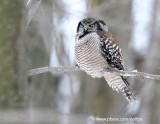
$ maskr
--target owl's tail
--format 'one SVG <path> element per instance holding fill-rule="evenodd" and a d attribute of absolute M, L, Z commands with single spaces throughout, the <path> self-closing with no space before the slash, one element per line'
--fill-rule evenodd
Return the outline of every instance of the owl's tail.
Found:
<path fill-rule="evenodd" d="M 104 73 L 103 75 L 108 84 L 112 89 L 117 91 L 118 92 L 122 92 L 123 94 L 130 103 L 134 103 L 132 102 L 136 101 L 136 99 L 132 93 L 129 88 L 129 84 L 126 78 L 124 77 L 122 77 L 118 75 L 113 74 L 108 72 L 104 72 Z"/>

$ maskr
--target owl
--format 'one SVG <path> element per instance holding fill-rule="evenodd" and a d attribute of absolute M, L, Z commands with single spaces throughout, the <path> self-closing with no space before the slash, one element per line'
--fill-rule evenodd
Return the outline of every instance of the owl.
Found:
<path fill-rule="evenodd" d="M 77 32 L 75 38 L 75 60 L 77 65 L 84 71 L 91 76 L 95 78 L 99 78 L 104 77 L 110 87 L 114 90 L 123 94 L 130 103 L 134 102 L 136 99 L 132 93 L 129 88 L 129 83 L 126 77 L 104 71 L 104 68 L 111 67 L 111 68 L 115 68 L 119 70 L 125 70 L 124 68 L 124 64 L 121 49 L 117 41 L 114 36 L 110 33 L 108 31 L 108 27 L 104 21 L 100 19 L 92 18 L 85 18 L 78 23 Z"/>

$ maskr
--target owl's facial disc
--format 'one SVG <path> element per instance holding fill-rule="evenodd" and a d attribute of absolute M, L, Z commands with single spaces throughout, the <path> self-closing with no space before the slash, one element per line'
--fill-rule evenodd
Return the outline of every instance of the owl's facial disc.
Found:
<path fill-rule="evenodd" d="M 92 32 L 97 31 L 97 25 L 95 24 L 88 24 L 84 23 L 84 25 L 82 22 L 82 28 L 84 33 L 87 32 Z"/>

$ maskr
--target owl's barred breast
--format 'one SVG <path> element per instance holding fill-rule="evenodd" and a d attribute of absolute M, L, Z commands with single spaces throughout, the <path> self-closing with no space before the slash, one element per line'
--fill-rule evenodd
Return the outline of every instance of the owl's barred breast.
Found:
<path fill-rule="evenodd" d="M 106 67 L 107 67 L 107 63 L 103 57 L 102 56 L 100 50 L 99 41 L 100 43 L 100 37 L 95 33 L 89 33 L 89 34 L 81 38 L 78 37 L 80 36 L 76 36 L 75 54 L 75 60 L 76 62 L 80 67 L 83 70 L 93 77 L 95 77 L 99 78 L 103 76 L 103 68 Z"/>

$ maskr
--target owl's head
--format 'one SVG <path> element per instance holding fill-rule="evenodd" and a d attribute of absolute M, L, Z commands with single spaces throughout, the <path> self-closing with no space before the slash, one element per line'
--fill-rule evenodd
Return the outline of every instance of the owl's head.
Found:
<path fill-rule="evenodd" d="M 108 31 L 108 27 L 104 21 L 99 19 L 93 18 L 86 18 L 82 20 L 78 23 L 77 32 L 79 34 L 84 34 L 92 32 L 100 31 L 104 31 L 107 32 Z"/>

